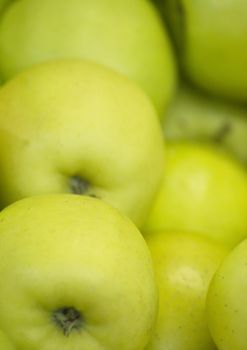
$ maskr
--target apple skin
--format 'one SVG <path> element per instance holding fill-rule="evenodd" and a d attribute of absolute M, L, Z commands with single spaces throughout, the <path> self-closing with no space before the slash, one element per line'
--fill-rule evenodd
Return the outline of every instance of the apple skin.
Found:
<path fill-rule="evenodd" d="M 41 0 L 23 0 L 19 2 L 14 2 L 3 14 L 0 25 L 0 69 L 3 80 L 8 79 L 22 70 L 34 64 L 48 60 L 64 58 L 83 58 L 92 60 L 112 68 L 134 80 L 142 87 L 151 98 L 159 113 L 163 112 L 170 100 L 176 84 L 176 68 L 171 44 L 165 28 L 156 9 L 149 1 L 135 0 L 116 1 L 112 0 Z"/>
<path fill-rule="evenodd" d="M 15 350 L 15 349 L 12 344 L 4 333 L 0 330 L 0 349 L 3 350 Z"/>
<path fill-rule="evenodd" d="M 151 232 L 146 238 L 153 260 L 157 283 L 159 291 L 159 308 L 157 321 L 153 337 L 149 345 L 146 349 L 151 350 L 215 350 L 216 348 L 208 331 L 206 319 L 205 303 L 208 287 L 213 275 L 227 252 L 225 247 L 205 237 L 195 234 L 181 232 L 170 232 L 160 231 L 158 232 Z"/>
<path fill-rule="evenodd" d="M 228 154 L 219 149 L 210 145 L 188 142 L 174 142 L 166 145 L 166 161 L 165 172 L 162 183 L 151 210 L 143 229 L 144 232 L 160 230 L 175 230 L 192 232 L 196 232 L 216 240 L 230 247 L 233 247 L 247 236 L 247 175 L 246 168 L 239 162 Z"/>
<path fill-rule="evenodd" d="M 247 336 L 246 332 L 247 312 L 247 271 L 246 267 L 247 255 L 247 240 L 244 240 L 226 256 L 216 273 L 210 285 L 207 298 L 207 310 L 208 322 L 211 333 L 217 345 L 219 350 L 247 350 Z"/>
<path fill-rule="evenodd" d="M 224 101 L 207 95 L 187 84 L 182 83 L 179 88 L 171 104 L 170 104 L 163 122 L 164 133 L 166 140 L 171 141 L 176 140 L 209 142 L 222 147 L 246 164 L 247 164 L 247 109 L 242 106 Z"/>
<path fill-rule="evenodd" d="M 10 5 L 13 0 L 0 0 L 0 15 L 2 15 L 2 13 L 7 7 L 8 6 Z"/>
<path fill-rule="evenodd" d="M 118 211 L 98 199 L 67 194 L 68 195 L 47 195 L 30 197 L 16 202 L 0 213 L 0 276 L 5 282 L 0 289 L 0 326 L 19 350 L 77 350 L 81 349 L 100 350 L 110 349 L 133 350 L 142 350 L 150 338 L 156 317 L 158 296 L 150 253 L 143 237 L 133 223 Z M 81 316 L 81 324 L 71 330 L 65 335 L 61 326 L 54 321 L 56 312 L 65 308 L 74 308 Z"/>
<path fill-rule="evenodd" d="M 56 193 L 81 193 L 98 197 L 121 210 L 139 226 L 143 223 L 159 185 L 163 172 L 163 141 L 162 130 L 155 109 L 146 95 L 136 84 L 125 77 L 100 65 L 82 60 L 64 60 L 45 63 L 32 67 L 5 84 L 0 91 L 0 194 L 0 201 L 3 207 L 19 199 L 37 194 Z M 85 189 L 76 188 L 80 180 L 85 181 Z"/>
<path fill-rule="evenodd" d="M 183 72 L 192 82 L 213 94 L 238 101 L 247 102 L 247 71 L 246 67 L 247 61 L 247 5 L 246 0 L 223 0 L 219 1 L 211 0 L 204 1 L 190 0 L 160 0 L 158 2 L 174 37 Z"/>

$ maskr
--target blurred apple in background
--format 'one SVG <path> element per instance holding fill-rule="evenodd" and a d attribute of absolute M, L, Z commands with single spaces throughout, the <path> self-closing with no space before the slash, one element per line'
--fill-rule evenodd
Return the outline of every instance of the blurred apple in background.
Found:
<path fill-rule="evenodd" d="M 197 85 L 213 94 L 242 102 L 247 102 L 247 19 L 247 4 L 246 0 L 223 0 L 219 1 L 211 0 L 204 1 L 190 0 L 155 0 L 163 13 L 175 42 L 177 49 L 177 57 L 181 64 L 183 74 Z"/>
<path fill-rule="evenodd" d="M 105 349 L 142 350 L 148 342 L 153 329 L 157 311 L 157 292 L 150 253 L 141 234 L 131 222 L 116 210 L 97 199 L 72 195 L 51 195 L 28 198 L 15 203 L 2 211 L 0 215 L 0 274 L 3 281 L 0 290 L 0 326 L 10 338 L 18 349 L 53 350 L 67 350 L 78 349 L 96 350 Z"/>
<path fill-rule="evenodd" d="M 0 23 L 0 69 L 1 75 L 4 80 L 8 79 L 20 71 L 32 65 L 43 61 L 61 58 L 86 58 L 108 66 L 126 75 L 137 82 L 151 98 L 160 115 L 163 113 L 174 91 L 176 78 L 176 69 L 171 44 L 165 28 L 156 9 L 149 1 L 137 0 L 127 0 L 123 1 L 109 0 L 24 0 L 20 1 L 13 1 L 3 14 Z"/>
<path fill-rule="evenodd" d="M 150 350 L 216 350 L 216 348 L 213 342 L 207 327 L 205 305 L 207 290 L 212 277 L 226 253 L 226 249 L 217 243 L 199 235 L 181 232 L 169 232 L 161 231 L 159 232 L 151 232 L 146 238 L 153 260 L 159 292 L 159 309 L 157 322 L 154 335 L 147 349 Z"/>
<path fill-rule="evenodd" d="M 223 261 L 220 267 L 216 273 L 212 282 L 210 285 L 207 300 L 207 306 L 208 322 L 210 330 L 219 350 L 247 350 L 247 335 L 246 331 L 247 315 L 247 240 L 245 240 L 232 250 Z"/>
<path fill-rule="evenodd" d="M 190 142 L 176 142 L 167 144 L 165 172 L 160 189 L 143 229 L 144 232 L 159 230 L 175 230 L 193 232 L 199 233 L 232 247 L 247 236 L 247 171 L 242 164 L 226 153 L 210 145 L 203 145 Z"/>
<path fill-rule="evenodd" d="M 221 146 L 229 152 L 235 157 L 247 164 L 247 109 L 242 106 L 228 103 L 217 98 L 204 94 L 188 85 L 182 82 L 174 98 L 167 111 L 163 124 L 165 137 L 168 141 L 177 140 L 193 140 L 201 142 L 209 142 L 217 146 Z"/>
<path fill-rule="evenodd" d="M 102 66 L 81 60 L 67 60 L 46 63 L 32 67 L 4 85 L 0 91 L 0 202 L 3 207 L 19 199 L 33 195 L 49 193 L 68 193 L 85 194 L 101 198 L 124 212 L 139 226 L 144 220 L 149 210 L 163 174 L 163 139 L 160 123 L 152 104 L 143 91 L 134 83 L 125 77 Z"/>

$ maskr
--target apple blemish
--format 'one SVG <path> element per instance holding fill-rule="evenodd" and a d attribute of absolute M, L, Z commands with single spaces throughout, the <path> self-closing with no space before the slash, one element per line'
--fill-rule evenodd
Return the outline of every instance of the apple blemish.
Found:
<path fill-rule="evenodd" d="M 64 335 L 68 337 L 73 331 L 79 331 L 82 329 L 84 321 L 82 316 L 80 312 L 73 307 L 65 307 L 54 310 L 52 315 L 52 319 L 56 326 L 62 331 Z"/>

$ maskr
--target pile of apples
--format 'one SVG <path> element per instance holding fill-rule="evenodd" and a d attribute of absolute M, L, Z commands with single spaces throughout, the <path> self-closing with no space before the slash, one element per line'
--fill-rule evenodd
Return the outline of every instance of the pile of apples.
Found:
<path fill-rule="evenodd" d="M 0 0 L 0 305 L 0 350 L 247 350 L 247 169 L 247 5 L 246 0 L 28 0 Z"/>

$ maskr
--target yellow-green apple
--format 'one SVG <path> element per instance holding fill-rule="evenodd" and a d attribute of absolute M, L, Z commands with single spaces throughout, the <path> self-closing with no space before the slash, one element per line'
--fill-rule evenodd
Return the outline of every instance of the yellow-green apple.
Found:
<path fill-rule="evenodd" d="M 3 350 L 15 350 L 14 346 L 13 345 L 7 337 L 6 334 L 4 334 L 0 329 L 0 349 Z"/>
<path fill-rule="evenodd" d="M 138 225 L 144 220 L 161 179 L 163 170 L 163 140 L 161 128 L 155 109 L 143 90 L 127 78 L 109 69 L 97 64 L 80 60 L 62 60 L 35 65 L 4 85 L 0 91 L 0 199 L 2 207 L 24 197 L 39 194 L 69 192 L 80 194 L 87 194 L 101 198 L 123 211 Z"/>
<path fill-rule="evenodd" d="M 206 318 L 205 304 L 208 287 L 213 275 L 227 252 L 223 246 L 208 238 L 195 234 L 180 232 L 170 232 L 161 231 L 150 233 L 146 238 L 153 260 L 159 293 L 159 308 L 157 321 L 154 334 L 147 348 L 149 350 L 215 350 L 216 348 L 208 330 Z"/>
<path fill-rule="evenodd" d="M 151 257 L 144 239 L 133 223 L 118 211 L 100 200 L 86 196 L 82 197 L 70 194 L 59 194 L 29 197 L 14 203 L 0 213 L 0 275 L 2 281 L 0 291 L 0 326 L 13 342 L 18 350 L 103 350 L 107 349 L 142 350 L 148 342 L 155 321 L 157 310 L 157 288 L 155 282 Z"/>
<path fill-rule="evenodd" d="M 232 247 L 247 236 L 247 171 L 241 163 L 225 152 L 210 145 L 198 144 L 190 142 L 175 142 L 167 145 L 166 160 L 166 168 L 162 183 L 149 215 L 143 229 L 145 231 L 152 231 L 161 229 L 194 232 L 198 232 L 203 235 L 210 237 Z"/>
<path fill-rule="evenodd" d="M 247 336 L 246 332 L 247 314 L 247 240 L 244 240 L 226 256 L 215 275 L 210 285 L 207 300 L 207 312 L 209 328 L 219 350 L 247 350 Z"/>
<path fill-rule="evenodd" d="M 211 0 L 204 1 L 190 0 L 158 0 L 160 6 L 163 10 L 164 15 L 174 37 L 182 67 L 184 72 L 194 83 L 212 93 L 240 101 L 247 101 L 247 71 L 246 67 L 247 63 L 247 4 L 246 0 L 223 0 L 219 1 Z"/>
<path fill-rule="evenodd" d="M 23 0 L 13 2 L 3 13 L 0 23 L 0 71 L 3 79 L 8 79 L 24 68 L 43 61 L 61 58 L 86 58 L 113 68 L 139 83 L 151 98 L 158 111 L 162 112 L 168 103 L 175 87 L 176 70 L 170 41 L 157 11 L 148 0 L 128 0 L 122 1 L 106 0 Z"/>
<path fill-rule="evenodd" d="M 214 97 L 204 94 L 188 85 L 183 83 L 179 88 L 166 113 L 163 123 L 164 133 L 167 140 L 194 140 L 211 142 L 221 146 L 247 164 L 247 109 L 242 106 L 226 102 Z"/>

